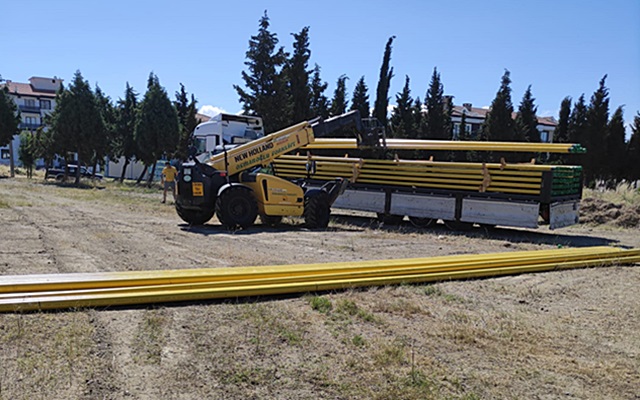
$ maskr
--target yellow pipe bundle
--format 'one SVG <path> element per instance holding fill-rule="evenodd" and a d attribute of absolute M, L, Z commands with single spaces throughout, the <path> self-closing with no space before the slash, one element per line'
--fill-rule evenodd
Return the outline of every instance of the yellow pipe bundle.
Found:
<path fill-rule="evenodd" d="M 156 271 L 87 273 L 44 275 L 5 276 L 0 278 L 0 312 L 9 312 L 67 308 L 116 306 L 199 300 L 293 293 L 350 288 L 351 287 L 476 278 L 581 267 L 629 264 L 640 262 L 640 249 L 628 250 L 606 247 L 589 247 L 591 248 L 564 249 L 406 259 L 299 265 Z"/>
<path fill-rule="evenodd" d="M 542 188 L 542 177 L 544 172 L 565 171 L 566 175 L 556 178 L 557 181 L 578 182 L 578 186 L 574 191 L 579 190 L 581 167 L 526 164 L 514 164 L 422 161 L 416 160 L 379 160 L 351 158 L 308 156 L 288 156 L 280 157 L 273 162 L 276 175 L 287 178 L 299 178 L 308 177 L 319 180 L 330 180 L 341 177 L 350 179 L 352 183 L 360 183 L 442 189 L 539 195 Z M 309 173 L 309 166 L 313 163 L 314 169 Z"/>
<path fill-rule="evenodd" d="M 567 143 L 509 142 L 463 141 L 431 140 L 407 139 L 387 139 L 379 145 L 385 145 L 387 149 L 398 150 L 433 150 L 462 151 L 492 151 L 525 152 L 558 153 L 584 153 L 585 149 L 578 144 Z M 358 145 L 356 139 L 346 138 L 316 138 L 314 142 L 307 145 L 304 149 L 330 149 L 353 150 L 358 149 Z"/>

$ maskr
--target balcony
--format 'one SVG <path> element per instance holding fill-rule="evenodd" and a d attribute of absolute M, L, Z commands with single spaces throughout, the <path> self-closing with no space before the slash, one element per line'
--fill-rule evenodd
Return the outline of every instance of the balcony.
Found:
<path fill-rule="evenodd" d="M 19 129 L 24 130 L 34 131 L 41 126 L 42 126 L 42 124 L 34 123 L 20 123 L 19 125 Z"/>
<path fill-rule="evenodd" d="M 34 106 L 20 105 L 19 108 L 21 112 L 31 113 L 35 113 L 40 114 L 41 109 L 40 106 Z"/>

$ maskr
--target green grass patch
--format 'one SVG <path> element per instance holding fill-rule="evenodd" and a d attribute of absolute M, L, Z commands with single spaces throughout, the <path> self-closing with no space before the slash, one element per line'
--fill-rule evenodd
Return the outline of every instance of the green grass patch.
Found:
<path fill-rule="evenodd" d="M 331 301 L 325 297 L 321 296 L 313 296 L 309 301 L 312 309 L 324 314 L 328 314 L 333 308 Z"/>

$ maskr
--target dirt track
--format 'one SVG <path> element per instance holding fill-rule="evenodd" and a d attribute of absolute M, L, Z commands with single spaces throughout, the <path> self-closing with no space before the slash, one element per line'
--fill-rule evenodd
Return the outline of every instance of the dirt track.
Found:
<path fill-rule="evenodd" d="M 640 399 L 640 268 L 615 267 L 536 274 L 474 281 L 380 288 L 300 296 L 127 309 L 0 315 L 0 399 L 100 398 L 121 399 L 374 398 L 581 398 Z M 161 192 L 117 187 L 78 189 L 17 179 L 0 179 L 0 219 L 5 232 L 0 238 L 0 275 L 258 265 L 412 257 L 598 245 L 640 247 L 640 230 L 578 226 L 558 231 L 503 229 L 454 233 L 440 226 L 420 231 L 407 224 L 387 228 L 364 216 L 338 214 L 326 232 L 302 229 L 300 221 L 286 220 L 284 228 L 257 227 L 231 234 L 214 223 L 197 229 L 184 225 L 171 206 L 160 204 Z M 318 297 L 331 304 L 330 311 L 312 306 Z"/>

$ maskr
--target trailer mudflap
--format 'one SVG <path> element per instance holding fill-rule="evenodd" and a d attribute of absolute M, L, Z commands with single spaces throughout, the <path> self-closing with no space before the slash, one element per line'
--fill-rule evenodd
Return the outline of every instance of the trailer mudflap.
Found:
<path fill-rule="evenodd" d="M 556 229 L 579 223 L 579 208 L 580 200 L 569 200 L 571 201 L 558 202 L 550 204 L 549 209 L 549 219 L 550 229 Z"/>

